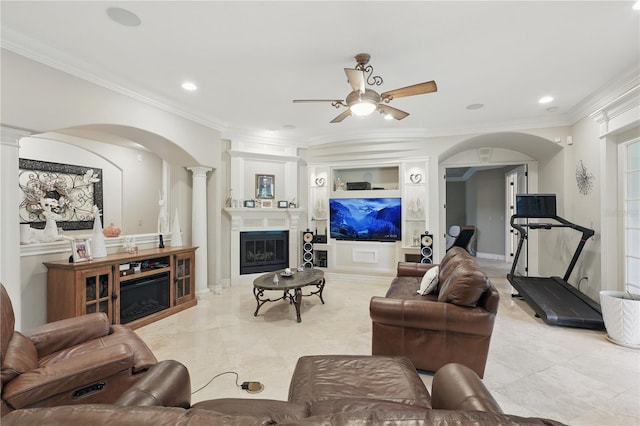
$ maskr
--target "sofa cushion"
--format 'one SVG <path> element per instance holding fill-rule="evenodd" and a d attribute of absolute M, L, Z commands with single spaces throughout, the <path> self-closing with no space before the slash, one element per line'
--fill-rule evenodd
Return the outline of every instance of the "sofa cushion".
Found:
<path fill-rule="evenodd" d="M 479 298 L 489 287 L 489 283 L 488 279 L 482 271 L 477 268 L 477 266 L 473 260 L 461 260 L 456 266 L 448 275 L 444 282 L 440 283 L 438 301 L 440 302 L 451 303 L 462 306 L 474 307 L 477 306 Z"/>
<path fill-rule="evenodd" d="M 439 267 L 435 266 L 427 271 L 424 275 L 421 281 L 420 289 L 418 291 L 419 295 L 424 295 L 433 293 L 436 289 L 438 284 L 439 272 Z"/>
<path fill-rule="evenodd" d="M 437 295 L 433 294 L 429 294 L 422 296 L 417 292 L 420 286 L 421 278 L 417 277 L 411 277 L 403 276 L 401 277 L 395 277 L 385 295 L 386 298 L 406 300 L 415 300 L 419 301 L 426 300 L 430 300 L 437 301 Z"/>
<path fill-rule="evenodd" d="M 19 332 L 13 332 L 13 336 L 10 341 L 7 349 L 2 360 L 1 378 L 2 383 L 6 383 L 13 379 L 19 375 L 38 368 L 38 361 L 36 348 L 30 340 Z"/>
<path fill-rule="evenodd" d="M 289 422 L 293 423 L 309 415 L 309 407 L 307 404 L 265 399 L 227 398 L 222 398 L 202 401 L 192 405 L 192 408 L 208 410 L 227 415 L 237 416 L 268 417 L 278 424 Z"/>
<path fill-rule="evenodd" d="M 323 416 L 342 413 L 350 413 L 374 410 L 391 410 L 409 412 L 415 411 L 420 412 L 424 411 L 425 407 L 421 406 L 411 405 L 399 402 L 364 398 L 341 398 L 339 399 L 333 399 L 314 401 L 311 408 L 310 416 Z"/>
<path fill-rule="evenodd" d="M 522 417 L 513 415 L 475 411 L 461 411 L 426 409 L 421 411 L 400 409 L 401 410 L 383 409 L 377 410 L 374 409 L 339 413 L 329 415 L 309 417 L 295 423 L 296 426 L 369 426 L 373 425 L 378 426 L 434 425 L 447 426 L 494 425 L 531 426 L 562 426 L 562 423 L 549 419 L 530 417 Z M 294 426 L 290 422 L 279 426 Z"/>

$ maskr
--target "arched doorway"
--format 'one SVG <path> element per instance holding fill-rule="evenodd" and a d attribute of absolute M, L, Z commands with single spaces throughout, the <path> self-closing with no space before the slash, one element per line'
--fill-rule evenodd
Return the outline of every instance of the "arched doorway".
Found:
<path fill-rule="evenodd" d="M 519 170 L 526 170 L 527 183 L 519 186 L 526 186 L 526 192 L 535 193 L 539 189 L 538 162 L 551 157 L 561 151 L 561 147 L 545 138 L 524 133 L 504 132 L 473 137 L 454 146 L 439 156 L 439 168 L 440 220 L 443 237 L 447 230 L 447 171 L 454 169 L 461 171 L 479 171 L 486 170 L 492 173 L 501 173 L 503 177 L 497 187 L 481 189 L 486 192 L 484 199 L 482 192 L 474 192 L 477 200 L 486 207 L 491 204 L 491 200 L 487 200 L 488 194 L 492 196 L 499 194 L 502 205 L 496 206 L 487 214 L 486 209 L 476 210 L 473 225 L 478 227 L 478 255 L 483 256 L 481 240 L 484 226 L 492 239 L 499 242 L 502 252 L 501 258 L 507 262 L 509 261 L 508 244 L 510 230 L 509 219 L 511 214 L 506 201 L 508 197 L 505 172 L 511 171 L 517 174 Z M 528 256 L 523 256 L 523 264 L 519 265 L 520 273 L 538 274 L 538 240 L 534 237 L 528 241 Z"/>

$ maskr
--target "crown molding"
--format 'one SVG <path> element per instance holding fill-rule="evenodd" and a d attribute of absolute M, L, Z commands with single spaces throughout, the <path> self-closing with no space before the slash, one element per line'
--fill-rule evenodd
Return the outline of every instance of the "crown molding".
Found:
<path fill-rule="evenodd" d="M 123 95 L 140 102 L 205 126 L 222 132 L 227 127 L 227 123 L 217 119 L 206 117 L 169 103 L 163 102 L 142 94 L 142 90 L 138 88 L 131 89 L 97 76 L 88 64 L 69 57 L 58 50 L 42 43 L 21 35 L 10 29 L 4 27 L 2 38 L 2 48 L 37 62 L 119 94 Z"/>

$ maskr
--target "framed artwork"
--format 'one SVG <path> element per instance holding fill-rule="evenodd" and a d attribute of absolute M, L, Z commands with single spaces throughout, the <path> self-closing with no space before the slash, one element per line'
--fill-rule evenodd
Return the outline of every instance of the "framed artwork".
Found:
<path fill-rule="evenodd" d="M 272 208 L 273 204 L 272 200 L 262 200 L 262 207 L 265 208 Z"/>
<path fill-rule="evenodd" d="M 278 201 L 278 208 L 288 208 L 289 204 L 289 202 L 285 200 L 283 201 Z"/>
<path fill-rule="evenodd" d="M 261 199 L 273 199 L 275 191 L 274 182 L 274 175 L 256 174 L 255 187 L 256 194 L 256 198 Z"/>
<path fill-rule="evenodd" d="M 34 228 L 41 229 L 45 227 L 47 215 L 55 214 L 62 218 L 56 220 L 58 226 L 65 230 L 71 230 L 92 229 L 94 220 L 93 213 L 94 204 L 101 212 L 103 208 L 102 169 L 19 158 L 18 180 L 20 196 L 19 213 L 19 219 L 21 224 L 28 224 Z"/>
<path fill-rule="evenodd" d="M 76 238 L 71 241 L 72 247 L 73 262 L 76 263 L 86 261 L 91 259 L 91 251 L 90 240 L 87 238 Z"/>
<path fill-rule="evenodd" d="M 254 208 L 255 206 L 255 201 L 253 200 L 245 200 L 244 203 L 244 207 L 249 208 Z"/>

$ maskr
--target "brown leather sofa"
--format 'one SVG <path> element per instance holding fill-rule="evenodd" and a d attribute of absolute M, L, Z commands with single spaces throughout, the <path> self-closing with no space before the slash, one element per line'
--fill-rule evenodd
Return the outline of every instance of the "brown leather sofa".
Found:
<path fill-rule="evenodd" d="M 397 273 L 384 297 L 373 297 L 370 302 L 370 316 L 372 320 L 372 355 L 403 355 L 409 358 L 418 369 L 434 372 L 448 363 L 458 363 L 468 366 L 483 378 L 492 333 L 499 302 L 499 294 L 488 278 L 479 268 L 473 257 L 464 248 L 452 247 L 446 254 L 439 265 L 405 262 L 398 262 Z M 424 295 L 417 294 L 423 275 L 435 266 L 439 266 L 438 283 L 435 293 Z"/>
<path fill-rule="evenodd" d="M 15 409 L 89 403 L 112 403 L 126 390 L 145 377 L 146 371 L 158 361 L 146 344 L 129 327 L 110 324 L 105 313 L 96 313 L 49 323 L 24 333 L 14 330 L 15 319 L 11 301 L 4 287 L 0 284 L 0 315 L 1 406 L 1 416 Z"/>
<path fill-rule="evenodd" d="M 288 402 L 264 399 L 230 398 L 202 401 L 188 408 L 189 382 L 185 367 L 174 361 L 163 361 L 152 367 L 147 377 L 128 390 L 113 404 L 92 404 L 15 410 L 2 418 L 3 426 L 35 425 L 62 426 L 97 424 L 172 426 L 229 425 L 255 426 L 278 425 L 343 425 L 347 426 L 382 425 L 452 425 L 475 424 L 532 425 L 561 425 L 556 421 L 539 418 L 526 418 L 505 414 L 476 374 L 468 368 L 459 364 L 448 364 L 434 375 L 431 396 L 410 361 L 403 357 L 352 356 L 345 355 L 304 356 L 298 360 L 291 382 Z"/>

